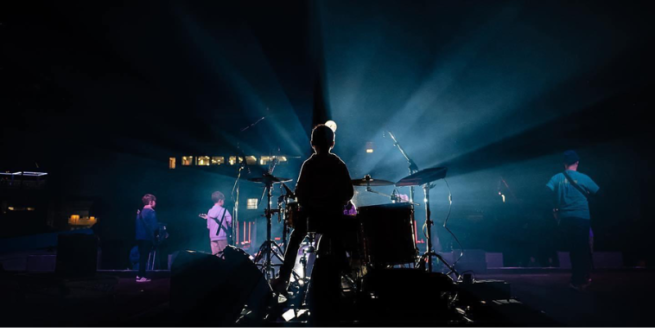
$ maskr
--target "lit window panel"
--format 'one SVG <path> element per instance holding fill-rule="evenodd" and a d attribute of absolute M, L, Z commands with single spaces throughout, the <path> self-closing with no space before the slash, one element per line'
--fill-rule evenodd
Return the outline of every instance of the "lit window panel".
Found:
<path fill-rule="evenodd" d="M 193 156 L 183 156 L 182 159 L 182 165 L 185 166 L 189 166 L 193 165 Z"/>
<path fill-rule="evenodd" d="M 256 198 L 251 198 L 247 199 L 247 209 L 253 210 L 251 209 L 257 209 L 258 201 L 258 199 Z"/>
<path fill-rule="evenodd" d="M 174 157 L 170 157 L 169 160 L 169 169 L 175 169 L 176 167 L 176 158 Z"/>
<path fill-rule="evenodd" d="M 210 164 L 210 157 L 208 156 L 199 156 L 196 161 L 196 165 L 201 166 L 209 166 Z"/>
<path fill-rule="evenodd" d="M 211 159 L 211 165 L 221 165 L 225 164 L 225 158 L 222 156 L 213 156 Z"/>
<path fill-rule="evenodd" d="M 229 163 L 230 165 L 234 165 L 237 164 L 237 157 L 235 156 L 230 156 L 229 159 Z M 238 161 L 239 163 L 243 162 L 243 157 L 238 157 Z"/>

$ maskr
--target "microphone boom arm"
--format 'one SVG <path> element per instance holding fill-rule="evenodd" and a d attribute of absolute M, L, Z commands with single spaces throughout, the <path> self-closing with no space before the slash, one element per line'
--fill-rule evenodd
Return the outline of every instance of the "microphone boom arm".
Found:
<path fill-rule="evenodd" d="M 418 167 L 416 164 L 407 154 L 390 131 L 388 131 L 388 133 L 393 141 L 394 142 L 394 146 L 397 147 L 405 159 L 408 161 L 410 175 L 419 171 Z"/>

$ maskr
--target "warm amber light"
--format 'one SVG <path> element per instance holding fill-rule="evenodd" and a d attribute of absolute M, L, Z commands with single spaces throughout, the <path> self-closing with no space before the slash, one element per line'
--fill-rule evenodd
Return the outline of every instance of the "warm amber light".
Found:
<path fill-rule="evenodd" d="M 198 159 L 197 160 L 196 165 L 201 166 L 209 166 L 210 164 L 210 157 L 208 156 L 200 156 L 196 158 Z"/>

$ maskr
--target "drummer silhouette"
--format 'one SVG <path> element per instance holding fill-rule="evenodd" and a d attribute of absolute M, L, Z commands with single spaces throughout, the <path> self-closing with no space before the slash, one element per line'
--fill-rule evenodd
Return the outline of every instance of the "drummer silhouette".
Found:
<path fill-rule="evenodd" d="M 316 232 L 322 235 L 318 248 L 318 256 L 313 269 L 309 300 L 312 305 L 312 316 L 319 322 L 329 318 L 334 318 L 333 314 L 336 308 L 340 294 L 341 265 L 344 261 L 345 253 L 338 246 L 339 242 L 333 242 L 338 238 L 339 220 L 343 215 L 344 206 L 352 199 L 354 192 L 349 172 L 344 162 L 336 155 L 330 152 L 335 144 L 335 132 L 329 127 L 320 123 L 312 130 L 311 143 L 314 153 L 303 163 L 296 186 L 295 193 L 304 218 L 296 222 L 286 249 L 284 260 L 279 272 L 279 277 L 271 281 L 272 286 L 277 292 L 285 291 L 287 287 L 300 244 L 308 232 Z M 322 295 L 314 298 L 310 295 Z"/>

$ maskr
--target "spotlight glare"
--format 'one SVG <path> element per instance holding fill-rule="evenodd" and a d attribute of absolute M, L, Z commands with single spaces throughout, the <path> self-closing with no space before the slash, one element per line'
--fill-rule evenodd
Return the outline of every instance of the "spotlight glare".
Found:
<path fill-rule="evenodd" d="M 334 131 L 335 133 L 337 129 L 337 124 L 333 120 L 329 120 L 324 124 Z"/>

